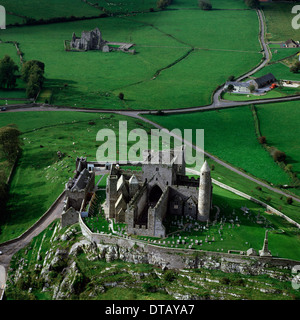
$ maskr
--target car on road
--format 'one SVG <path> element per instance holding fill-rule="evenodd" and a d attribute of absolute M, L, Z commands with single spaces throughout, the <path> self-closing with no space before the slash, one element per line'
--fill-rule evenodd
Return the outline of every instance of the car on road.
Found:
<path fill-rule="evenodd" d="M 6 107 L 3 107 L 2 106 L 1 111 L 6 111 Z"/>
<path fill-rule="evenodd" d="M 4 254 L 2 253 L 4 252 L 0 251 L 0 255 Z"/>

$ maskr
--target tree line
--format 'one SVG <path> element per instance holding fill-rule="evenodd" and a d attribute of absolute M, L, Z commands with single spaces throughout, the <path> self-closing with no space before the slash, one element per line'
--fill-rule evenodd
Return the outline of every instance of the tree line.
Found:
<path fill-rule="evenodd" d="M 16 74 L 19 70 L 19 68 L 12 58 L 7 55 L 5 55 L 3 59 L 0 60 L 0 89 L 11 89 L 16 87 L 16 79 L 20 76 L 22 80 L 26 83 L 26 94 L 28 98 L 35 98 L 40 90 L 42 89 L 44 81 L 44 75 L 45 67 L 44 63 L 37 60 L 31 60 L 23 63 L 21 70 L 21 75 Z"/>

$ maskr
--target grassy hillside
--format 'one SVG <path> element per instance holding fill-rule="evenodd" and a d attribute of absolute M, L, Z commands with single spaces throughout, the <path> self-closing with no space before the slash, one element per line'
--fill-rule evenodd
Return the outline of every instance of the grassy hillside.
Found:
<path fill-rule="evenodd" d="M 15 123 L 23 133 L 21 137 L 24 143 L 22 155 L 15 170 L 10 187 L 10 196 L 8 204 L 8 211 L 7 220 L 1 225 L 0 242 L 19 236 L 39 218 L 43 215 L 53 202 L 64 189 L 69 178 L 73 176 L 76 157 L 85 156 L 90 160 L 96 160 L 96 152 L 101 143 L 96 141 L 96 133 L 103 128 L 118 128 L 120 120 L 128 120 L 128 129 L 130 130 L 141 127 L 147 129 L 147 126 L 143 125 L 137 121 L 120 116 L 97 114 L 65 112 L 30 112 L 26 113 L 13 113 L 1 114 L 0 121 L 0 127 L 10 123 Z M 57 151 L 61 151 L 64 155 L 62 159 L 58 160 Z"/>
<path fill-rule="evenodd" d="M 293 289 L 290 282 L 290 270 L 266 269 L 266 274 L 250 275 L 238 272 L 227 273 L 208 267 L 199 269 L 163 270 L 158 267 L 147 264 L 137 264 L 116 260 L 108 262 L 95 256 L 93 252 L 89 253 L 79 252 L 72 255 L 63 256 L 59 262 L 53 262 L 57 258 L 58 248 L 62 252 L 68 252 L 72 245 L 83 239 L 78 225 L 61 229 L 58 221 L 54 221 L 52 225 L 32 240 L 28 246 L 21 250 L 13 257 L 9 271 L 6 292 L 7 300 L 51 300 L 59 287 L 66 300 L 145 300 L 171 300 L 180 299 L 239 300 L 243 299 L 252 300 L 293 300 L 299 298 L 299 291 Z M 71 265 L 76 268 L 76 275 L 72 278 L 70 277 Z M 67 236 L 67 241 L 61 240 Z M 66 272 L 62 272 L 63 267 Z"/>

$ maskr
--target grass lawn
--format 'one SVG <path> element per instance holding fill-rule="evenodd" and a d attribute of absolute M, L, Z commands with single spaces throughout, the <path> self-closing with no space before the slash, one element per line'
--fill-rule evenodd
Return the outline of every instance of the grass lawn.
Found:
<path fill-rule="evenodd" d="M 213 90 L 231 75 L 239 76 L 259 63 L 261 59 L 260 47 L 258 40 L 258 19 L 254 10 L 217 10 L 209 12 L 200 10 L 166 10 L 158 12 L 132 15 L 128 17 L 116 17 L 47 25 L 15 28 L 10 28 L 1 33 L 1 40 L 19 41 L 25 60 L 35 59 L 43 61 L 46 67 L 45 74 L 45 89 L 53 92 L 52 103 L 77 107 L 114 108 L 121 109 L 151 109 L 186 107 L 209 104 Z M 117 52 L 106 54 L 99 52 L 64 52 L 63 41 L 71 38 L 73 31 L 79 36 L 83 30 L 91 30 L 97 26 L 100 28 L 104 39 L 112 41 L 130 42 L 135 43 L 136 56 Z M 244 31 L 231 36 L 233 28 L 237 30 L 242 21 Z M 121 101 L 118 97 L 119 92 L 125 93 L 125 99 Z M 220 1 L 220 6 L 224 5 L 225 1 Z M 5 48 L 1 51 L 5 54 Z"/>
<path fill-rule="evenodd" d="M 299 34 L 298 30 L 293 29 L 291 24 L 292 20 L 295 16 L 295 15 L 291 13 L 292 8 L 297 4 L 295 3 L 280 3 L 272 2 L 270 3 L 263 3 L 263 9 L 266 20 L 267 28 L 266 34 L 267 40 L 272 41 L 287 41 L 288 39 L 299 40 Z"/>

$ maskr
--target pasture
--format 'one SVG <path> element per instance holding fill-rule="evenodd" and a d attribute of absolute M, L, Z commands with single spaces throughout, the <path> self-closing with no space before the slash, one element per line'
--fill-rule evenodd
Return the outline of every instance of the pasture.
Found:
<path fill-rule="evenodd" d="M 291 164 L 295 173 L 300 177 L 300 131 L 298 123 L 294 120 L 299 118 L 300 114 L 300 101 L 295 101 L 293 102 L 286 102 L 261 105 L 256 106 L 260 124 L 261 134 L 266 136 L 268 145 L 271 145 L 285 152 L 287 156 L 287 163 Z"/>
<path fill-rule="evenodd" d="M 0 4 L 5 7 L 6 11 L 26 20 L 26 18 L 43 19 L 45 20 L 50 18 L 75 16 L 76 17 L 84 17 L 96 16 L 103 12 L 87 4 L 80 0 L 66 0 L 62 1 L 58 0 L 30 0 L 26 1 L 16 0 L 12 1 L 8 0 L 2 0 Z M 16 22 L 21 23 L 21 21 L 17 20 Z"/>
<path fill-rule="evenodd" d="M 289 177 L 280 169 L 269 155 L 258 142 L 254 128 L 254 122 L 250 108 L 246 106 L 233 109 L 186 114 L 157 116 L 156 115 L 146 116 L 148 118 L 171 130 L 175 128 L 184 129 L 193 129 L 195 134 L 195 129 L 204 129 L 204 146 L 206 151 L 231 164 L 238 168 L 241 168 L 252 175 L 274 184 L 285 184 L 289 183 Z"/>
<path fill-rule="evenodd" d="M 213 91 L 219 85 L 225 82 L 230 75 L 241 75 L 259 63 L 262 57 L 258 40 L 258 19 L 254 10 L 221 10 L 227 6 L 224 1 L 217 2 L 221 9 L 209 12 L 181 7 L 182 2 L 174 1 L 174 10 L 134 14 L 130 15 L 36 26 L 24 26 L 0 31 L 1 40 L 19 41 L 25 60 L 35 59 L 43 61 L 46 66 L 45 79 L 45 88 L 53 92 L 52 99 L 53 104 L 79 107 L 121 109 L 156 109 L 186 107 L 210 104 Z M 107 54 L 100 52 L 65 52 L 63 44 L 64 40 L 70 40 L 74 31 L 78 37 L 83 30 L 90 30 L 99 27 L 105 40 L 135 43 L 136 55 L 115 52 Z M 232 29 L 238 30 L 241 23 L 244 25 L 243 32 L 238 32 L 232 37 Z M 0 46 L 0 56 L 6 54 L 6 48 Z M 118 97 L 120 92 L 124 93 L 125 99 L 121 101 Z"/>
<path fill-rule="evenodd" d="M 299 40 L 299 32 L 292 27 L 292 19 L 296 16 L 291 13 L 293 6 L 295 6 L 295 3 L 280 3 L 273 2 L 269 3 L 263 3 L 263 10 L 267 26 L 266 35 L 267 40 L 272 41 L 281 41 L 286 42 L 288 39 Z"/>

